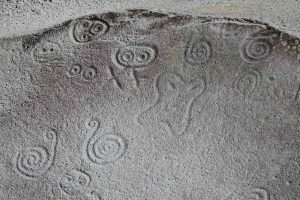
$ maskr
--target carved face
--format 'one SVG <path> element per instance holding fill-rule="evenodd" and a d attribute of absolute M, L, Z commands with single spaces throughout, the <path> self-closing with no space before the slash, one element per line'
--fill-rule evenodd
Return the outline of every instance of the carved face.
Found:
<path fill-rule="evenodd" d="M 60 186 L 62 190 L 66 193 L 70 195 L 77 195 L 81 193 L 84 189 L 84 188 L 88 186 L 91 180 L 90 176 L 87 174 L 81 171 L 73 169 L 73 170 L 70 171 L 64 174 L 60 181 Z"/>
<path fill-rule="evenodd" d="M 156 55 L 156 52 L 154 48 L 146 46 L 128 46 L 130 47 L 122 48 L 118 49 L 115 56 L 116 56 L 116 61 L 118 65 L 124 68 L 140 68 L 144 67 L 149 64 L 153 61 Z"/>
<path fill-rule="evenodd" d="M 75 40 L 76 42 L 83 43 L 89 42 L 106 33 L 108 29 L 108 24 L 103 21 L 96 19 L 79 19 L 74 25 L 72 29 L 72 36 Z"/>
<path fill-rule="evenodd" d="M 39 44 L 33 49 L 32 55 L 35 60 L 35 61 L 43 63 L 48 62 L 49 62 L 60 59 L 61 55 L 61 49 L 59 45 L 55 43 L 49 42 L 43 42 Z"/>

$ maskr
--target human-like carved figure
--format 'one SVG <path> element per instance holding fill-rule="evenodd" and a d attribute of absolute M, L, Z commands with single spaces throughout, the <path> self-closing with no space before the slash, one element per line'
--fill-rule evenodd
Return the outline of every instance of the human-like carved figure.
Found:
<path fill-rule="evenodd" d="M 119 68 L 119 72 L 114 72 L 114 71 L 111 67 L 110 70 L 111 74 L 114 78 L 119 88 L 121 88 L 116 76 L 122 74 L 129 74 L 130 78 L 133 80 L 136 87 L 139 85 L 139 81 L 137 75 L 137 71 L 147 69 L 147 68 L 155 59 L 157 55 L 157 50 L 155 47 L 147 45 L 128 45 L 130 46 L 121 47 L 116 50 L 112 55 L 112 62 Z"/>
<path fill-rule="evenodd" d="M 105 21 L 98 19 L 87 18 L 83 18 L 81 19 L 75 20 L 71 26 L 70 31 L 70 35 L 73 40 L 78 43 L 86 43 L 95 40 L 106 33 L 108 31 L 109 27 L 109 26 Z"/>
<path fill-rule="evenodd" d="M 206 83 L 204 79 L 200 78 L 199 80 L 192 82 L 185 82 L 182 77 L 178 74 L 174 73 L 164 73 L 159 75 L 155 83 L 155 88 L 157 95 L 157 97 L 154 104 L 148 109 L 139 116 L 139 122 L 143 125 L 149 127 L 154 126 L 150 129 L 156 128 L 160 129 L 161 126 L 165 127 L 167 131 L 173 135 L 183 135 L 189 126 L 191 111 L 194 101 L 202 95 L 206 88 Z"/>
<path fill-rule="evenodd" d="M 55 61 L 59 61 L 61 58 L 61 54 L 62 50 L 59 44 L 52 42 L 43 41 L 43 42 L 37 44 L 33 50 L 32 51 L 32 56 L 35 61 L 41 63 L 47 63 Z"/>

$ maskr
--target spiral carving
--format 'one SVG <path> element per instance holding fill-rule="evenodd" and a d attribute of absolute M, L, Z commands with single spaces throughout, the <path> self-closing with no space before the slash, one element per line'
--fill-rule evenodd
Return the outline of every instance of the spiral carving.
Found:
<path fill-rule="evenodd" d="M 86 152 L 89 159 L 91 161 L 96 164 L 100 164 L 98 165 L 109 163 L 114 161 L 118 159 L 122 156 L 125 151 L 126 147 L 125 142 L 120 136 L 114 134 L 110 134 L 102 136 L 103 135 L 98 134 L 94 134 L 89 140 L 87 146 Z"/>
<path fill-rule="evenodd" d="M 273 45 L 270 37 L 264 36 L 258 36 L 253 38 L 254 37 L 249 38 L 242 44 L 240 52 L 241 56 L 246 62 L 253 63 L 260 62 L 268 58 L 272 53 L 273 49 Z"/>
<path fill-rule="evenodd" d="M 31 147 L 23 149 L 22 151 L 18 153 L 16 161 L 16 167 L 17 171 L 26 177 L 31 178 L 35 178 L 45 173 L 51 166 L 52 165 L 56 147 L 57 137 L 56 139 L 56 134 L 53 132 L 49 132 L 45 134 L 45 139 L 47 140 L 51 140 L 52 144 L 49 151 L 46 147 L 42 146 Z"/>
<path fill-rule="evenodd" d="M 47 167 L 46 167 L 48 159 L 48 153 L 45 147 L 33 147 L 31 148 L 26 149 L 19 154 L 17 160 L 18 160 L 17 164 L 17 168 L 20 172 L 26 176 L 32 177 L 36 177 L 40 174 L 42 174 Z"/>
<path fill-rule="evenodd" d="M 89 131 L 94 132 L 97 130 L 100 124 L 97 120 L 93 119 L 88 119 L 90 120 L 85 121 L 85 126 Z"/>
<path fill-rule="evenodd" d="M 186 62 L 190 64 L 192 66 L 197 67 L 202 66 L 208 63 L 208 61 L 210 58 L 212 54 L 212 48 L 210 43 L 204 39 L 198 40 L 200 39 L 191 39 L 191 40 L 188 44 L 185 51 L 185 58 Z"/>

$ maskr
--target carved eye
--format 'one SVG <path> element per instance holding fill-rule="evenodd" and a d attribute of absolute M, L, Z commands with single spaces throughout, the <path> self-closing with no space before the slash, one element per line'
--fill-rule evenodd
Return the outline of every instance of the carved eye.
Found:
<path fill-rule="evenodd" d="M 147 62 L 150 58 L 151 56 L 149 52 L 145 51 L 139 51 L 141 52 L 137 52 L 137 55 L 136 60 L 139 62 Z"/>
<path fill-rule="evenodd" d="M 40 47 L 40 52 L 43 54 L 47 54 L 54 53 L 59 51 L 59 47 L 56 45 L 49 42 L 49 43 L 42 44 L 44 45 Z"/>
<path fill-rule="evenodd" d="M 74 177 L 70 175 L 66 175 L 63 180 L 64 182 L 69 183 L 74 181 Z"/>
<path fill-rule="evenodd" d="M 97 35 L 95 34 L 104 33 L 106 29 L 106 28 L 105 24 L 104 24 L 100 22 L 94 22 L 90 31 L 91 33 Z"/>
<path fill-rule="evenodd" d="M 74 65 L 74 67 L 73 65 L 69 72 L 71 76 L 72 74 L 72 76 L 79 75 L 81 72 L 81 66 L 78 65 Z"/>
<path fill-rule="evenodd" d="M 134 60 L 134 53 L 132 51 L 128 50 L 127 50 L 123 52 L 121 56 L 121 60 L 125 62 L 130 62 Z"/>
<path fill-rule="evenodd" d="M 79 40 L 79 41 L 83 42 L 87 42 L 91 40 L 91 38 L 90 34 L 86 33 L 81 34 L 78 38 Z"/>
<path fill-rule="evenodd" d="M 79 22 L 78 23 L 76 26 L 76 28 L 79 32 L 80 31 L 88 30 L 91 25 L 91 21 L 87 20 L 82 20 Z"/>
<path fill-rule="evenodd" d="M 86 80 L 90 80 L 94 79 L 97 73 L 97 72 L 96 68 L 92 67 L 89 67 L 89 68 L 85 70 L 83 74 L 83 78 Z"/>

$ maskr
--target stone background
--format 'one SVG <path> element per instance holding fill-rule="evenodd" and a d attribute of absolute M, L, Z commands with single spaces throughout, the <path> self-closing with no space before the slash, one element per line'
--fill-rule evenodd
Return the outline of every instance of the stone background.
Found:
<path fill-rule="evenodd" d="M 205 16 L 227 17 L 234 18 L 243 18 L 262 21 L 272 26 L 295 36 L 300 36 L 300 25 L 299 21 L 300 17 L 300 1 L 296 0 L 207 0 L 153 0 L 151 1 L 139 0 L 68 0 L 64 1 L 54 0 L 0 0 L 0 37 L 8 37 L 18 35 L 29 34 L 37 31 L 71 19 L 78 18 L 79 16 L 97 13 L 101 13 L 111 11 L 123 11 L 127 9 L 148 9 L 156 11 L 173 12 L 196 15 Z"/>

